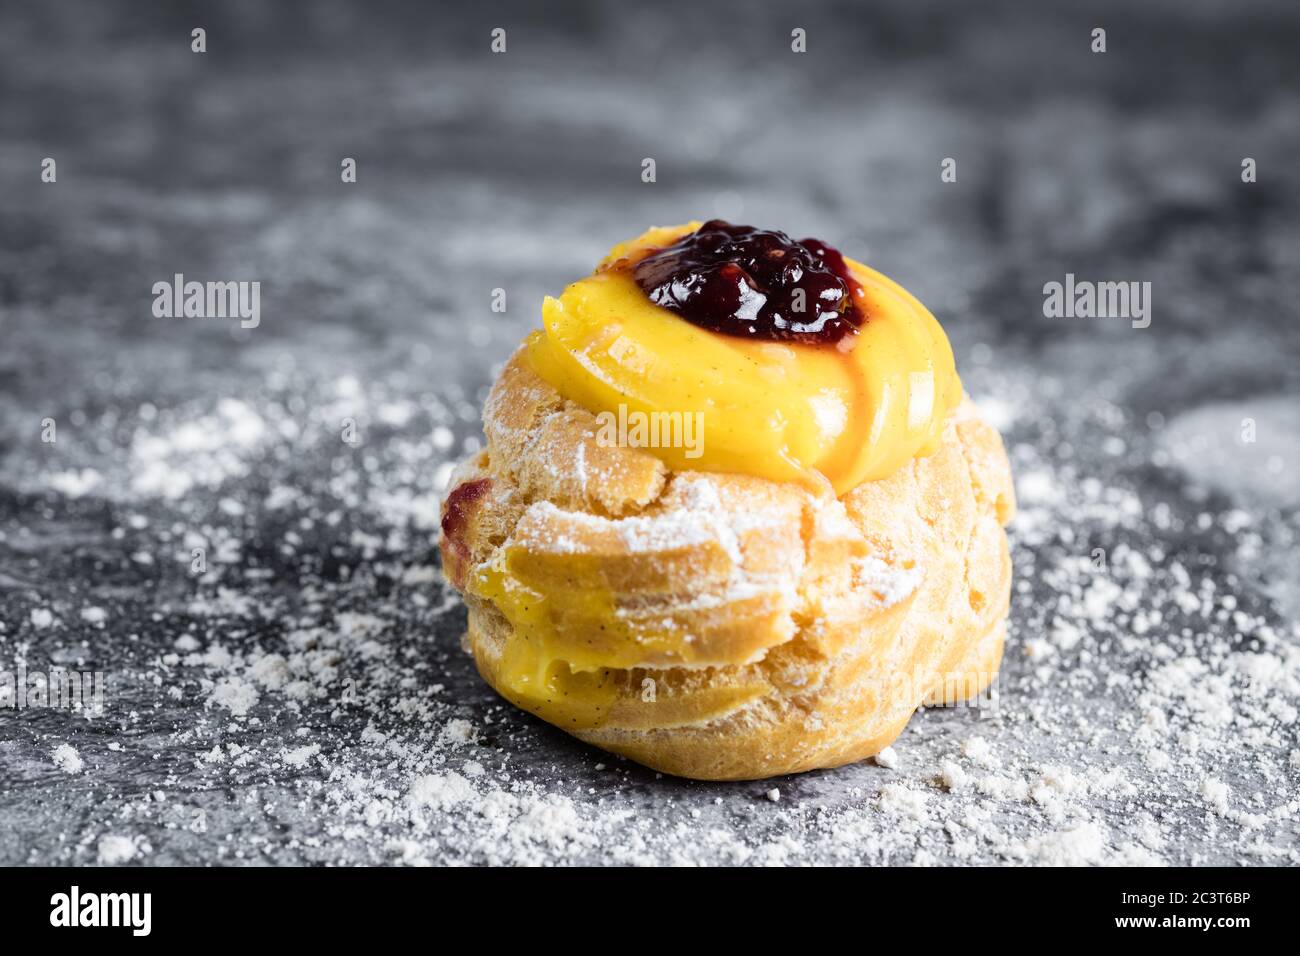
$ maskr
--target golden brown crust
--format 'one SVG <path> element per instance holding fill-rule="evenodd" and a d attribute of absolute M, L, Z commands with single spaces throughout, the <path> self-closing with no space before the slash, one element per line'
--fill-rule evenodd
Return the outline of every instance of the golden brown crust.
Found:
<path fill-rule="evenodd" d="M 553 649 L 562 660 L 579 660 L 585 653 L 617 667 L 604 673 L 611 702 L 594 726 L 566 727 L 579 738 L 665 772 L 703 779 L 751 779 L 838 765 L 870 756 L 892 742 L 921 703 L 952 703 L 984 690 L 1000 663 L 1012 576 L 1004 526 L 1015 512 L 1011 476 L 1000 438 L 965 401 L 950 418 L 940 449 L 880 481 L 864 483 L 842 497 L 746 476 L 693 472 L 671 473 L 648 451 L 598 445 L 594 415 L 563 399 L 515 354 L 506 366 L 484 410 L 488 449 L 460 467 L 444 508 L 443 556 L 449 579 L 468 594 L 470 647 L 483 678 L 512 700 L 501 679 L 505 649 L 520 636 L 507 608 L 468 579 L 488 567 L 506 587 L 552 596 Z"/>

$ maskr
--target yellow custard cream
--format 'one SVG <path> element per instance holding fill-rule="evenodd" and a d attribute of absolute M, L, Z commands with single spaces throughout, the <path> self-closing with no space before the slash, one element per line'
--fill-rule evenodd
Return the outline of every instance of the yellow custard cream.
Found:
<path fill-rule="evenodd" d="M 740 473 L 823 488 L 827 480 L 839 496 L 863 482 L 886 477 L 914 457 L 928 455 L 937 449 L 946 417 L 961 399 L 962 390 L 947 337 L 933 315 L 903 287 L 863 264 L 844 259 L 857 286 L 855 304 L 865 319 L 858 331 L 833 344 L 745 339 L 704 329 L 651 302 L 628 267 L 698 229 L 699 222 L 651 229 L 632 241 L 616 246 L 594 272 L 543 303 L 543 328 L 525 339 L 525 356 L 532 367 L 562 395 L 593 412 L 622 416 L 676 415 L 702 423 L 702 435 L 685 447 L 646 447 L 672 469 Z"/>

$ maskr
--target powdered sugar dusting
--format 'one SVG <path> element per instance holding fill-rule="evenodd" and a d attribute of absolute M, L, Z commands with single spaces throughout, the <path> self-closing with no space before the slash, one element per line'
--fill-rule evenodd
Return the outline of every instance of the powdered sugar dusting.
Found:
<path fill-rule="evenodd" d="M 192 862 L 196 842 L 208 862 L 535 863 L 1005 863 L 1091 865 L 1226 862 L 1296 862 L 1299 666 L 1295 626 L 1277 613 L 1249 575 L 1280 525 L 1232 504 L 1217 507 L 1139 492 L 1122 470 L 1081 474 L 1055 445 L 1064 430 L 1081 446 L 1121 426 L 1104 403 L 1065 423 L 1015 417 L 1012 450 L 1023 512 L 1012 531 L 1016 580 L 1006 661 L 993 709 L 927 709 L 879 759 L 815 775 L 748 784 L 690 784 L 665 778 L 579 744 L 515 711 L 485 688 L 458 643 L 465 613 L 430 557 L 436 475 L 471 446 L 429 437 L 437 425 L 462 431 L 477 409 L 465 400 L 373 414 L 392 403 L 355 381 L 330 390 L 327 413 L 399 431 L 372 447 L 384 460 L 329 472 L 321 483 L 295 478 L 291 465 L 324 438 L 286 440 L 273 402 L 242 400 L 268 431 L 231 434 L 238 420 L 214 407 L 194 411 L 193 421 L 230 420 L 215 444 L 197 440 L 187 453 L 219 464 L 220 484 L 211 494 L 157 495 L 114 516 L 126 561 L 143 570 L 175 560 L 187 576 L 125 603 L 111 590 L 20 600 L 0 633 L 5 654 L 78 661 L 90 646 L 114 649 L 103 734 L 79 734 L 79 717 L 56 723 L 30 751 L 8 742 L 8 764 L 66 802 L 111 781 L 121 788 L 91 815 L 61 814 L 62 839 L 43 842 L 42 830 L 23 839 L 46 848 L 33 861 Z M 743 559 L 745 534 L 782 516 L 732 507 L 703 481 L 685 480 L 664 490 L 692 520 L 657 527 L 563 514 L 644 547 L 705 541 Z M 867 559 L 853 569 L 876 601 L 902 599 L 919 574 Z M 159 426 L 171 448 L 188 430 L 179 414 Z M 278 471 L 269 488 L 254 484 L 264 454 Z M 117 488 L 119 462 L 87 464 Z M 188 577 L 194 547 L 206 550 L 207 570 Z M 729 594 L 773 584 L 740 576 Z M 156 785 L 129 788 L 143 765 Z M 830 507 L 818 520 L 829 535 L 838 519 Z"/>

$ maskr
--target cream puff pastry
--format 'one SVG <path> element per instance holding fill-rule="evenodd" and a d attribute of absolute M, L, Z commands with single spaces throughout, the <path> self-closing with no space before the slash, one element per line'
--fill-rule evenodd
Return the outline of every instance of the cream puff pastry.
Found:
<path fill-rule="evenodd" d="M 468 604 L 468 646 L 484 679 L 509 701 L 592 744 L 668 773 L 702 779 L 751 779 L 840 765 L 876 754 L 895 739 L 918 706 L 962 701 L 983 691 L 999 668 L 1012 578 L 1005 526 L 1015 512 L 1012 482 L 1001 440 L 963 395 L 946 338 L 935 319 L 900 286 L 818 242 L 717 222 L 656 229 L 615 248 L 594 273 L 543 305 L 544 329 L 529 336 L 507 363 L 484 406 L 485 449 L 458 467 L 443 505 L 441 544 L 445 574 Z"/>

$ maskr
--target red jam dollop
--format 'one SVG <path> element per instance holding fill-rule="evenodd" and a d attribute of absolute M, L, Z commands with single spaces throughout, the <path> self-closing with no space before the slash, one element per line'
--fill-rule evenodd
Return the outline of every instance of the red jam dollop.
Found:
<path fill-rule="evenodd" d="M 855 301 L 858 289 L 840 252 L 818 240 L 807 239 L 797 242 L 782 232 L 733 224 L 715 218 L 673 244 L 654 252 L 631 267 L 637 284 L 655 304 L 675 312 L 690 323 L 715 332 L 752 339 L 835 343 L 858 330 L 864 318 Z"/>
<path fill-rule="evenodd" d="M 441 520 L 441 528 L 444 536 L 443 547 L 444 571 L 451 582 L 457 587 L 463 587 L 470 557 L 469 548 L 464 539 L 464 533 L 470 520 L 480 501 L 491 489 L 491 479 L 486 477 L 465 482 L 452 489 L 444 504 Z"/>

